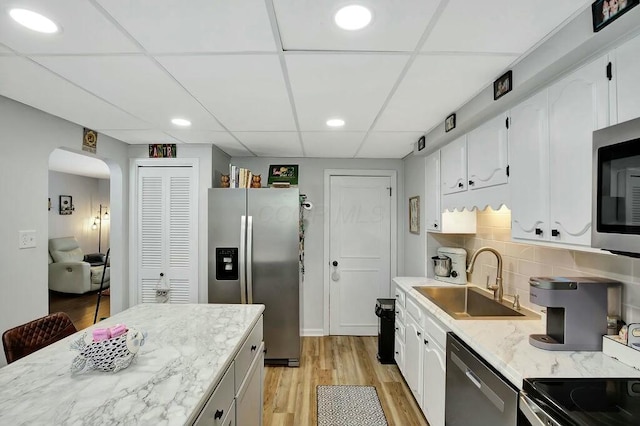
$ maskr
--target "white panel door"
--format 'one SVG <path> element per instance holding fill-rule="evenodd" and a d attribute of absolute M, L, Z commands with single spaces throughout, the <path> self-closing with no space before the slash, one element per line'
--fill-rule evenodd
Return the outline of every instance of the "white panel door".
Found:
<path fill-rule="evenodd" d="M 138 271 L 139 283 L 139 300 L 143 303 L 197 303 L 197 239 L 196 228 L 197 222 L 193 168 L 189 167 L 140 167 L 138 171 L 138 258 L 140 262 Z"/>
<path fill-rule="evenodd" d="M 509 153 L 512 231 L 512 238 L 519 238 L 541 240 L 548 240 L 550 234 L 549 215 L 549 147 L 548 108 L 548 92 L 546 88 L 539 93 L 519 104 L 511 110 L 511 121 L 509 131 Z"/>
<path fill-rule="evenodd" d="M 465 135 L 451 142 L 441 149 L 441 157 L 440 161 L 441 167 L 441 181 L 442 195 L 450 194 L 465 191 L 467 190 L 467 141 Z"/>
<path fill-rule="evenodd" d="M 640 81 L 638 77 L 640 74 L 640 35 L 623 44 L 615 50 L 615 60 L 613 67 L 614 80 L 617 93 L 617 113 L 618 123 L 640 117 Z"/>
<path fill-rule="evenodd" d="M 329 309 L 330 335 L 377 335 L 377 318 L 374 313 L 376 298 L 389 297 L 391 249 L 391 177 L 345 176 L 330 176 L 330 261 L 329 270 L 330 282 Z"/>
<path fill-rule="evenodd" d="M 550 211 L 551 241 L 590 246 L 591 239 L 592 177 L 592 132 L 609 125 L 609 92 L 606 74 L 607 58 L 603 57 L 579 69 L 549 88 L 550 173 Z"/>
<path fill-rule="evenodd" d="M 468 188 L 472 190 L 497 185 L 506 184 L 508 180 L 506 170 L 508 164 L 507 139 L 507 113 L 503 113 L 470 132 L 467 136 L 468 168 Z"/>
<path fill-rule="evenodd" d="M 440 193 L 440 151 L 437 151 L 426 157 L 425 195 L 425 210 L 426 230 L 433 231 L 439 232 L 441 229 L 441 214 L 440 210 L 441 206 Z"/>

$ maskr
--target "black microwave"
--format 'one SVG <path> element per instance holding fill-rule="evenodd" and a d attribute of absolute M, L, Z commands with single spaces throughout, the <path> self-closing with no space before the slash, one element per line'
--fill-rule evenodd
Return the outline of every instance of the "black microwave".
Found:
<path fill-rule="evenodd" d="M 593 132 L 593 172 L 592 247 L 600 248 L 618 254 L 640 257 L 640 118 Z"/>

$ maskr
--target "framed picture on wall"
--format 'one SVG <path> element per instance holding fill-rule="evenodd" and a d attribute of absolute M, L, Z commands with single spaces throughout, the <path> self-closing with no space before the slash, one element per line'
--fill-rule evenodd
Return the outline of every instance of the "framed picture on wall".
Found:
<path fill-rule="evenodd" d="M 62 215 L 70 215 L 72 214 L 74 209 L 72 201 L 72 196 L 68 195 L 60 195 L 59 198 L 59 214 Z"/>
<path fill-rule="evenodd" d="M 420 196 L 415 196 L 410 198 L 409 199 L 409 232 L 415 234 L 420 234 L 420 210 L 419 212 Z"/>
<path fill-rule="evenodd" d="M 592 13 L 593 31 L 597 32 L 609 24 L 632 8 L 638 5 L 640 0 L 599 0 L 592 3 Z"/>
<path fill-rule="evenodd" d="M 509 70 L 495 81 L 493 82 L 494 101 L 500 98 L 512 90 L 513 87 L 512 72 L 513 71 Z"/>

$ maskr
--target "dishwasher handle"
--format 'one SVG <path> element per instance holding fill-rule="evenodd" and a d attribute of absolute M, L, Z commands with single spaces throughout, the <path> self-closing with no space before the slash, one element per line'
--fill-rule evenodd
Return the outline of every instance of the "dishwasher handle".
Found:
<path fill-rule="evenodd" d="M 504 412 L 505 407 L 505 403 L 496 393 L 480 380 L 476 374 L 453 352 L 450 352 L 450 357 L 453 362 L 465 375 L 482 393 L 500 412 Z"/>

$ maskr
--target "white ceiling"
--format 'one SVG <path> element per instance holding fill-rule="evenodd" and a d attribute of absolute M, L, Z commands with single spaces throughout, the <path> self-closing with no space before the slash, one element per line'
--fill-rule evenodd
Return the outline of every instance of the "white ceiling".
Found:
<path fill-rule="evenodd" d="M 0 94 L 131 144 L 164 143 L 213 143 L 232 156 L 379 158 L 401 158 L 410 153 L 414 142 L 497 78 L 520 57 L 576 13 L 592 3 L 585 0 L 352 0 L 71 0 L 0 0 Z M 373 10 L 372 24 L 359 32 L 342 31 L 333 24 L 333 15 L 339 7 L 351 3 L 363 4 Z M 63 27 L 56 35 L 41 35 L 18 25 L 6 13 L 15 6 L 45 14 Z M 335 116 L 347 121 L 343 129 L 329 129 L 324 123 Z M 188 130 L 170 124 L 172 117 L 188 118 L 193 124 Z"/>

